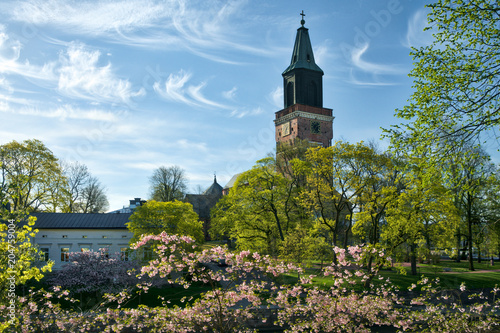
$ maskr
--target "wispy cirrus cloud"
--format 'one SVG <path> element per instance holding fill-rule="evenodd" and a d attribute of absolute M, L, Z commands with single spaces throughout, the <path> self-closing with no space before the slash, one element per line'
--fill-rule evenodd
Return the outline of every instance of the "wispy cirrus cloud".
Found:
<path fill-rule="evenodd" d="M 349 76 L 348 80 L 351 84 L 365 86 L 383 86 L 392 85 L 395 83 L 387 82 L 387 76 L 391 76 L 405 74 L 405 70 L 397 65 L 390 65 L 377 63 L 366 60 L 366 54 L 369 49 L 369 43 L 353 48 L 351 51 L 350 61 L 353 66 L 349 71 Z M 362 80 L 356 78 L 357 74 L 365 78 Z"/>
<path fill-rule="evenodd" d="M 233 110 L 230 114 L 231 117 L 242 118 L 246 116 L 254 116 L 262 114 L 264 111 L 262 108 L 258 107 L 257 108 L 251 109 L 237 109 Z"/>
<path fill-rule="evenodd" d="M 85 45 L 75 43 L 70 46 L 65 53 L 61 55 L 59 60 L 60 64 L 58 82 L 58 90 L 64 95 L 75 98 L 101 101 L 108 102 L 121 102 L 127 104 L 132 97 L 141 96 L 145 94 L 144 88 L 134 91 L 130 82 L 126 80 L 118 78 L 114 73 L 110 63 L 104 66 L 99 66 L 98 62 L 101 54 L 98 50 L 89 50 Z"/>
<path fill-rule="evenodd" d="M 130 104 L 131 98 L 144 95 L 146 91 L 142 88 L 134 91 L 131 83 L 127 80 L 119 78 L 114 71 L 110 63 L 103 66 L 99 65 L 101 54 L 99 50 L 91 49 L 81 43 L 69 43 L 65 51 L 61 52 L 57 60 L 50 60 L 40 65 L 31 63 L 27 60 L 21 60 L 21 53 L 22 45 L 20 41 L 10 38 L 6 32 L 4 27 L 0 25 L 0 70 L 2 85 L 14 90 L 9 78 L 16 77 L 21 77 L 31 82 L 40 88 L 54 89 L 64 96 L 76 99 L 89 100 L 93 102 L 120 103 Z"/>
<path fill-rule="evenodd" d="M 56 75 L 54 72 L 55 62 L 49 62 L 41 66 L 32 64 L 28 61 L 21 61 L 20 58 L 22 46 L 20 41 L 9 37 L 4 26 L 0 24 L 0 73 L 7 75 L 21 75 L 27 79 L 48 81 L 52 81 L 56 79 Z M 3 80 L 5 84 L 9 81 L 4 77 Z"/>
<path fill-rule="evenodd" d="M 429 45 L 432 43 L 433 39 L 432 33 L 430 30 L 424 31 L 425 28 L 429 26 L 427 19 L 427 14 L 429 13 L 429 9 L 425 8 L 417 11 L 414 14 L 408 21 L 406 38 L 402 45 L 409 48 L 414 47 L 418 48 L 419 47 Z"/>
<path fill-rule="evenodd" d="M 27 0 L 4 6 L 4 13 L 8 13 L 13 20 L 31 23 L 37 25 L 49 25 L 61 28 L 72 28 L 76 33 L 101 37 L 118 32 L 129 32 L 155 25 L 172 16 L 178 9 L 176 0 L 167 1 L 130 0 L 122 1 L 105 1 L 53 0 Z"/>
<path fill-rule="evenodd" d="M 4 108 L 0 108 L 0 111 L 35 117 L 52 118 L 56 118 L 60 120 L 70 119 L 87 120 L 109 122 L 114 122 L 118 121 L 117 115 L 111 112 L 95 109 L 87 109 L 79 108 L 69 105 L 65 105 L 54 108 L 28 107 L 16 108 L 10 107 Z M 0 101 L 4 100 L 0 94 L 0 96 Z"/>
<path fill-rule="evenodd" d="M 0 10 L 13 20 L 38 25 L 52 26 L 63 31 L 68 30 L 73 33 L 88 37 L 104 38 L 116 43 L 138 47 L 171 49 L 174 45 L 176 49 L 183 48 L 192 53 L 211 60 L 226 63 L 240 63 L 227 57 L 227 50 L 262 55 L 274 54 L 270 46 L 249 45 L 237 28 L 243 21 L 240 16 L 245 12 L 244 6 L 248 4 L 247 0 L 224 2 L 184 0 L 124 0 L 120 1 L 60 0 L 26 0 L 7 5 L 0 5 Z"/>
<path fill-rule="evenodd" d="M 282 86 L 278 86 L 269 94 L 269 98 L 273 105 L 277 107 L 278 108 L 282 108 L 283 106 L 283 88 Z"/>
<path fill-rule="evenodd" d="M 171 73 L 165 81 L 166 82 L 155 82 L 153 86 L 154 90 L 163 98 L 168 100 L 185 104 L 192 106 L 206 106 L 225 109 L 230 109 L 230 107 L 216 102 L 209 99 L 203 95 L 202 90 L 206 85 L 206 81 L 196 85 L 189 85 L 188 83 L 192 76 L 192 74 L 183 70 L 181 70 L 176 74 Z"/>
<path fill-rule="evenodd" d="M 358 48 L 354 48 L 351 54 L 351 59 L 352 63 L 357 69 L 374 74 L 402 74 L 403 70 L 394 65 L 379 64 L 367 61 L 363 57 L 369 48 L 369 44 L 365 44 Z"/>

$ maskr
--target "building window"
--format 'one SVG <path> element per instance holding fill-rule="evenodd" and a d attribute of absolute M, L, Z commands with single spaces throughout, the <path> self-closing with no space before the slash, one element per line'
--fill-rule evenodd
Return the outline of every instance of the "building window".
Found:
<path fill-rule="evenodd" d="M 99 248 L 99 252 L 101 252 L 102 256 L 106 257 L 104 258 L 109 258 L 109 248 L 107 247 L 102 247 L 104 248 Z"/>
<path fill-rule="evenodd" d="M 47 235 L 42 235 L 42 238 L 47 238 Z"/>
<path fill-rule="evenodd" d="M 129 259 L 129 249 L 127 247 L 124 247 L 120 248 L 120 256 L 122 261 L 128 261 Z"/>
<path fill-rule="evenodd" d="M 108 237 L 105 235 L 102 236 L 103 240 L 104 239 Z"/>
<path fill-rule="evenodd" d="M 68 262 L 69 260 L 69 253 L 70 249 L 66 247 L 62 248 L 61 249 L 61 262 Z"/>
<path fill-rule="evenodd" d="M 40 261 L 42 261 L 47 262 L 49 259 L 49 248 L 43 247 L 45 248 L 40 248 L 41 253 L 40 254 Z"/>
<path fill-rule="evenodd" d="M 68 236 L 66 235 L 62 235 L 62 238 L 68 238 Z"/>
<path fill-rule="evenodd" d="M 86 247 L 82 247 L 81 250 L 81 252 L 85 253 L 86 252 L 90 252 L 90 248 Z"/>
<path fill-rule="evenodd" d="M 128 238 L 128 236 L 126 235 L 122 235 L 122 238 Z"/>
<path fill-rule="evenodd" d="M 81 237 L 86 239 L 87 237 L 87 235 L 81 235 L 83 236 Z"/>

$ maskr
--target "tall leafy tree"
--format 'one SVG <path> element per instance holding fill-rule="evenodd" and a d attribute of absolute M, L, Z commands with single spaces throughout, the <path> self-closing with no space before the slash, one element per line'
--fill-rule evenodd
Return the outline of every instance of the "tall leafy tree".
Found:
<path fill-rule="evenodd" d="M 194 212 L 191 204 L 178 201 L 164 202 L 159 202 L 152 200 L 148 200 L 144 205 L 137 207 L 132 215 L 131 215 L 127 224 L 128 229 L 133 233 L 131 243 L 138 241 L 142 235 L 156 235 L 162 232 L 166 232 L 170 234 L 190 236 L 200 243 L 204 241 L 203 227 L 203 223 L 198 219 L 198 215 Z"/>
<path fill-rule="evenodd" d="M 454 138 L 438 148 L 439 154 L 434 156 L 444 156 L 452 144 L 460 145 L 473 139 L 477 139 L 480 133 L 498 127 L 500 120 L 500 8 L 497 0 L 476 0 L 472 1 L 454 0 L 440 0 L 428 6 L 431 11 L 428 16 L 429 28 L 435 38 L 431 45 L 411 50 L 415 60 L 414 67 L 410 75 L 414 80 L 414 92 L 408 105 L 402 109 L 396 111 L 397 117 L 412 121 L 396 127 L 389 131 L 395 145 L 402 149 L 410 143 L 416 145 L 422 151 L 433 145 L 437 138 Z"/>
<path fill-rule="evenodd" d="M 291 193 L 294 189 L 291 185 L 293 180 L 276 171 L 276 160 L 272 157 L 267 157 L 258 161 L 254 167 L 240 175 L 230 193 L 219 202 L 213 212 L 211 234 L 215 236 L 222 235 L 237 239 L 239 249 L 260 250 L 273 255 L 277 255 L 280 243 L 284 241 L 288 233 L 301 221 L 301 213 L 296 210 L 297 205 L 291 202 L 297 198 Z"/>
<path fill-rule="evenodd" d="M 105 189 L 98 179 L 92 175 L 86 165 L 78 162 L 74 162 L 70 163 L 62 163 L 62 165 L 67 182 L 66 195 L 63 208 L 63 212 L 78 213 L 100 213 L 105 211 L 109 205 L 107 197 L 105 193 Z"/>
<path fill-rule="evenodd" d="M 395 199 L 396 201 L 402 185 L 400 180 L 402 176 L 399 159 L 393 156 L 388 152 L 380 152 L 377 147 L 370 145 L 372 150 L 369 162 L 365 164 L 365 174 L 367 186 L 365 186 L 358 199 L 359 203 L 359 209 L 355 214 L 355 218 L 356 222 L 353 228 L 353 233 L 358 236 L 364 241 L 375 246 L 379 244 L 380 240 L 380 230 L 385 220 L 386 209 Z"/>
<path fill-rule="evenodd" d="M 480 226 L 487 212 L 482 207 L 485 203 L 485 197 L 484 193 L 486 189 L 488 180 L 494 173 L 494 167 L 489 161 L 489 156 L 479 149 L 466 151 L 464 158 L 460 160 L 460 164 L 456 167 L 461 173 L 457 187 L 453 189 L 456 195 L 456 205 L 460 213 L 464 227 L 462 233 L 465 236 L 468 256 L 469 270 L 474 270 L 473 257 L 473 248 L 474 244 L 479 245 L 478 243 L 482 242 L 481 237 L 476 237 L 481 235 Z"/>
<path fill-rule="evenodd" d="M 294 160 L 294 166 L 298 173 L 306 174 L 307 185 L 301 196 L 303 205 L 308 208 L 318 221 L 330 231 L 331 242 L 335 247 L 341 236 L 343 236 L 343 246 L 347 247 L 349 234 L 351 232 L 353 212 L 359 203 L 359 197 L 370 184 L 372 175 L 367 171 L 375 155 L 373 149 L 362 143 L 351 144 L 347 142 L 339 141 L 332 146 L 327 148 L 320 147 L 312 148 L 307 151 L 305 161 Z"/>
<path fill-rule="evenodd" d="M 33 211 L 46 209 L 53 210 L 54 202 L 54 186 L 61 186 L 65 181 L 62 171 L 57 159 L 52 152 L 39 140 L 34 139 L 21 142 L 14 141 L 0 146 L 0 199 L 4 202 L 8 202 L 14 211 L 22 211 L 26 209 Z"/>
<path fill-rule="evenodd" d="M 438 235 L 445 239 L 451 239 L 458 222 L 458 217 L 451 192 L 442 184 L 439 170 L 428 166 L 420 169 L 423 162 L 409 160 L 411 168 L 401 180 L 402 188 L 395 200 L 390 202 L 386 209 L 385 224 L 381 229 L 381 238 L 390 252 L 405 243 L 410 249 L 411 268 L 412 274 L 417 275 L 416 262 L 419 244 L 423 244 L 427 251 L 438 242 L 433 242 Z"/>
<path fill-rule="evenodd" d="M 178 166 L 173 166 L 169 167 L 161 166 L 153 172 L 153 174 L 150 178 L 150 196 L 152 200 L 165 202 L 183 199 L 186 193 L 187 187 L 187 182 L 184 170 Z"/>

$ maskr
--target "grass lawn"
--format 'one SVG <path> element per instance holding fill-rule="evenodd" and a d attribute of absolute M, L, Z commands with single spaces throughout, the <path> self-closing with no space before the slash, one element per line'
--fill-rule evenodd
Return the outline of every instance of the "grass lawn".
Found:
<path fill-rule="evenodd" d="M 162 301 L 158 296 L 164 297 L 165 301 L 169 301 L 169 307 L 176 305 L 181 307 L 186 304 L 181 302 L 181 298 L 188 297 L 186 298 L 194 297 L 190 303 L 201 296 L 199 295 L 211 289 L 205 285 L 199 283 L 191 285 L 187 290 L 183 287 L 172 287 L 154 288 L 150 288 L 147 293 L 143 293 L 139 296 L 135 296 L 123 307 L 130 308 L 137 308 L 139 304 L 146 305 L 150 307 L 162 306 Z"/>
<path fill-rule="evenodd" d="M 500 270 L 500 264 L 498 263 L 494 266 L 490 266 L 489 262 L 485 262 L 480 264 L 474 263 L 476 271 L 471 273 L 468 269 L 468 263 L 464 261 L 457 263 L 451 261 L 445 260 L 436 265 L 418 264 L 417 275 L 411 275 L 410 267 L 404 267 L 406 275 L 400 273 L 395 269 L 382 270 L 379 274 L 385 278 L 390 278 L 391 281 L 402 290 L 405 290 L 413 284 L 418 282 L 422 277 L 422 275 L 432 279 L 439 278 L 441 282 L 441 286 L 446 289 L 458 289 L 463 281 L 468 289 L 476 289 L 493 288 L 497 285 L 500 286 L 500 272 L 494 270 Z M 330 277 L 317 277 L 313 279 L 313 285 L 321 286 L 327 288 L 333 286 L 333 279 Z M 279 283 L 297 283 L 297 275 L 291 274 L 280 277 Z M 319 275 L 319 269 L 315 267 L 306 269 L 305 275 Z"/>

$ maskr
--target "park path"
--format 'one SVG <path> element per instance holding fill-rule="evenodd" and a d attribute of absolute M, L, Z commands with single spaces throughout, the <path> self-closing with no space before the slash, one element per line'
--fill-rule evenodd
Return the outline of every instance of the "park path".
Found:
<path fill-rule="evenodd" d="M 472 273 L 470 274 L 479 273 L 498 272 L 500 272 L 500 267 L 499 269 L 485 270 L 464 271 L 459 272 L 453 271 L 440 271 L 439 273 L 457 274 L 466 273 Z M 404 262 L 400 264 L 405 267 L 410 267 L 411 265 L 410 263 Z M 419 269 L 426 268 L 417 264 L 417 269 Z"/>

